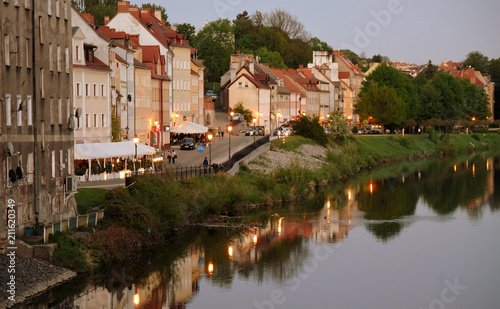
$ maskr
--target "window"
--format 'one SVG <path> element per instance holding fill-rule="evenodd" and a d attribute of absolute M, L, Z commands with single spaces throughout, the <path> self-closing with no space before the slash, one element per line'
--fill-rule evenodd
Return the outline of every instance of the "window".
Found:
<path fill-rule="evenodd" d="M 11 124 L 11 96 L 10 94 L 6 94 L 5 96 L 6 106 L 5 104 L 6 120 L 6 126 L 10 126 Z"/>
<path fill-rule="evenodd" d="M 56 63 L 57 71 L 60 72 L 61 72 L 61 46 L 59 45 L 57 45 L 56 52 Z"/>
<path fill-rule="evenodd" d="M 68 119 L 69 118 L 71 114 L 70 115 L 71 107 L 71 100 L 68 96 L 66 99 L 66 119 Z"/>
<path fill-rule="evenodd" d="M 63 150 L 61 150 L 63 149 L 59 150 L 59 174 L 61 177 L 63 173 L 64 163 Z"/>
<path fill-rule="evenodd" d="M 79 61 L 80 60 L 80 56 L 79 47 L 77 44 L 75 47 L 75 59 Z"/>
<path fill-rule="evenodd" d="M 54 70 L 54 62 L 53 47 L 52 43 L 49 43 L 49 70 L 52 71 Z M 49 2 L 50 4 L 50 1 Z"/>
<path fill-rule="evenodd" d="M 45 121 L 43 120 L 41 120 L 41 130 L 42 138 L 41 145 L 42 143 L 41 147 L 43 151 L 44 150 L 46 149 L 45 144 Z"/>
<path fill-rule="evenodd" d="M 20 37 L 16 36 L 16 51 L 15 49 L 16 55 L 16 65 L 17 67 L 21 67 L 22 62 L 21 59 L 21 48 L 20 43 L 21 45 Z M 28 56 L 27 54 L 26 56 Z"/>
<path fill-rule="evenodd" d="M 52 14 L 52 0 L 48 0 L 47 2 L 48 2 L 47 6 L 48 14 L 50 17 Z"/>
<path fill-rule="evenodd" d="M 90 86 L 87 82 L 85 85 L 85 96 L 90 96 L 90 91 L 89 86 Z"/>
<path fill-rule="evenodd" d="M 98 91 L 97 84 L 93 84 L 93 94 L 94 96 L 98 96 Z"/>
<path fill-rule="evenodd" d="M 69 73 L 70 64 L 69 63 L 69 48 L 67 47 L 65 47 L 65 63 L 66 73 Z"/>
<path fill-rule="evenodd" d="M 33 125 L 32 110 L 32 98 L 29 94 L 27 97 L 27 122 L 28 126 L 29 126 Z"/>
<path fill-rule="evenodd" d="M 60 14 L 59 5 L 59 0 L 55 0 L 55 8 L 56 12 L 56 16 L 58 19 Z"/>
<path fill-rule="evenodd" d="M 102 97 L 106 97 L 105 85 L 103 84 L 101 84 L 101 95 Z"/>
<path fill-rule="evenodd" d="M 40 88 L 41 98 L 45 98 L 45 89 L 44 85 L 45 87 L 44 80 L 44 69 L 42 69 L 44 68 L 40 69 Z"/>
<path fill-rule="evenodd" d="M 56 162 L 55 151 L 51 151 L 51 177 L 54 178 L 56 177 Z"/>
<path fill-rule="evenodd" d="M 54 125 L 54 102 L 53 97 L 50 97 L 49 102 L 49 112 L 50 118 L 49 116 L 50 124 L 53 125 Z"/>
<path fill-rule="evenodd" d="M 245 88 L 248 88 L 249 86 L 249 85 L 248 81 L 245 81 Z"/>
<path fill-rule="evenodd" d="M 62 110 L 62 99 L 60 96 L 58 99 L 58 106 L 57 110 L 58 116 L 57 114 L 58 118 L 58 124 L 61 125 L 63 124 L 63 120 L 61 119 L 63 119 L 62 115 L 63 117 Z"/>
<path fill-rule="evenodd" d="M 68 175 L 72 175 L 73 173 L 73 161 L 74 161 L 72 153 L 73 149 L 69 148 L 67 152 L 67 169 Z"/>
<path fill-rule="evenodd" d="M 86 128 L 89 128 L 90 126 L 90 114 L 86 114 L 85 117 L 86 115 Z"/>
<path fill-rule="evenodd" d="M 77 82 L 76 85 L 76 94 L 77 96 L 81 96 L 81 84 Z"/>
<path fill-rule="evenodd" d="M 30 43 L 30 39 L 26 39 L 25 51 L 26 57 L 26 66 L 27 68 L 31 68 L 31 62 Z"/>
<path fill-rule="evenodd" d="M 101 114 L 101 125 L 102 127 L 106 127 L 106 114 Z"/>
<path fill-rule="evenodd" d="M 198 85 L 198 79 L 194 77 L 192 79 L 192 86 L 195 87 Z"/>
<path fill-rule="evenodd" d="M 17 102 L 16 106 L 17 114 L 17 126 L 22 126 L 22 99 L 21 95 L 17 95 Z"/>
<path fill-rule="evenodd" d="M 39 16 L 39 36 L 40 44 L 44 45 L 44 39 L 43 41 L 44 37 L 43 20 L 42 16 Z"/>
<path fill-rule="evenodd" d="M 5 34 L 4 37 L 4 41 L 5 59 L 5 64 L 6 66 L 10 66 L 10 38 L 9 34 Z"/>
<path fill-rule="evenodd" d="M 243 83 L 242 82 L 238 82 L 238 88 L 239 88 L 243 87 Z"/>
<path fill-rule="evenodd" d="M 96 127 L 97 129 L 98 125 L 98 121 L 97 114 L 93 114 L 93 121 L 94 127 Z"/>
<path fill-rule="evenodd" d="M 34 161 L 33 153 L 29 153 L 27 159 L 27 177 L 28 183 L 33 183 L 34 177 Z"/>

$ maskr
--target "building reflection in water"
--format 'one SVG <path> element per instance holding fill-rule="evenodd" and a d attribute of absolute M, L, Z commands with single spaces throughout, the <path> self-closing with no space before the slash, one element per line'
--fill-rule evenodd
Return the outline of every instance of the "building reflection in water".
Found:
<path fill-rule="evenodd" d="M 327 197 L 323 207 L 316 215 L 284 216 L 275 213 L 262 227 L 246 229 L 236 237 L 228 237 L 220 243 L 202 246 L 194 245 L 188 248 L 182 257 L 177 259 L 171 266 L 173 270 L 169 277 L 158 272 L 152 272 L 138 283 L 117 291 L 111 292 L 101 287 L 89 289 L 73 302 L 74 306 L 81 309 L 106 308 L 184 308 L 199 290 L 199 281 L 203 278 L 221 285 L 230 284 L 236 272 L 243 277 L 253 278 L 260 282 L 268 279 L 283 282 L 297 274 L 303 266 L 309 255 L 306 239 L 318 244 L 340 243 L 348 237 L 349 230 L 364 225 L 378 238 L 386 241 L 398 234 L 405 228 L 407 219 L 414 215 L 417 203 L 422 203 L 437 215 L 447 215 L 458 209 L 466 211 L 472 219 L 476 218 L 480 208 L 491 199 L 500 200 L 500 192 L 494 193 L 495 167 L 500 165 L 491 158 L 483 163 L 466 161 L 409 173 L 405 173 L 392 179 L 374 180 L 335 190 Z M 459 192 L 467 190 L 467 195 L 449 196 L 443 197 L 443 192 Z M 440 173 L 439 169 L 448 169 L 452 173 Z"/>

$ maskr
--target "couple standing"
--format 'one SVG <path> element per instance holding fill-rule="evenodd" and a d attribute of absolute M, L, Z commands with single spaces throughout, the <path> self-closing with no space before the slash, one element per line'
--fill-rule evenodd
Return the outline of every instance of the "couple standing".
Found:
<path fill-rule="evenodd" d="M 167 153 L 167 158 L 169 165 L 170 163 L 175 164 L 175 159 L 177 158 L 177 154 L 176 154 L 175 150 L 171 150 L 169 149 Z"/>

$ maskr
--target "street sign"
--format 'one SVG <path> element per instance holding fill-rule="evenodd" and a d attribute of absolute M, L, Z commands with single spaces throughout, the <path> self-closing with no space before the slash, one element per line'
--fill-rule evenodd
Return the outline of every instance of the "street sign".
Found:
<path fill-rule="evenodd" d="M 203 145 L 199 145 L 197 148 L 199 152 L 203 152 L 204 148 L 204 146 Z"/>

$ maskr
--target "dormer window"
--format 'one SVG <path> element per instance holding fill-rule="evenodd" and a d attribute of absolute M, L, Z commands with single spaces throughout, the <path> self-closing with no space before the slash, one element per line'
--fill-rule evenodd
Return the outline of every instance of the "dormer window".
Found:
<path fill-rule="evenodd" d="M 97 47 L 93 45 L 85 44 L 84 48 L 85 60 L 87 62 L 95 62 L 94 57 L 94 52 Z"/>

